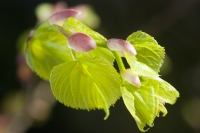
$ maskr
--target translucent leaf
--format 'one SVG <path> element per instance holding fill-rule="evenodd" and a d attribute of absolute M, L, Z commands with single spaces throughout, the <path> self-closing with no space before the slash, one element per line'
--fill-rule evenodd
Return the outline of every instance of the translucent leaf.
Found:
<path fill-rule="evenodd" d="M 133 117 L 137 122 L 141 124 L 140 118 L 137 117 L 136 113 L 135 109 L 136 111 L 134 103 L 135 99 L 132 93 L 128 91 L 125 87 L 121 87 L 122 97 L 125 104 L 127 108 Z"/>
<path fill-rule="evenodd" d="M 120 76 L 112 66 L 108 62 L 101 59 L 94 59 L 85 57 L 80 59 L 80 61 L 73 61 L 64 63 L 55 67 L 52 71 L 50 80 L 52 91 L 57 100 L 63 103 L 67 106 L 78 109 L 84 109 L 88 110 L 95 109 L 101 109 L 105 110 L 106 114 L 105 119 L 109 116 L 109 107 L 115 103 L 117 99 L 121 96 L 120 87 Z"/>
<path fill-rule="evenodd" d="M 88 53 L 94 58 L 98 56 L 102 56 L 100 57 L 103 58 L 106 60 L 112 65 L 114 60 L 114 56 L 111 51 L 105 48 L 99 47 L 98 47 L 94 50 L 92 50 Z"/>
<path fill-rule="evenodd" d="M 136 56 L 138 61 L 143 63 L 147 65 L 156 72 L 159 72 L 159 70 L 163 62 L 163 59 L 165 55 L 164 48 L 160 46 L 154 38 L 147 34 L 143 32 L 139 31 L 137 31 L 130 35 L 127 39 L 127 41 L 134 45 L 135 48 L 137 52 L 137 54 Z"/>
<path fill-rule="evenodd" d="M 125 104 L 127 108 L 134 118 L 140 130 L 140 131 L 144 132 L 148 130 L 148 129 L 146 130 L 144 129 L 146 125 L 149 125 L 151 127 L 153 126 L 153 122 L 155 118 L 155 115 L 157 115 L 158 109 L 158 100 L 155 96 L 156 91 L 157 93 L 157 88 L 155 88 L 153 87 L 151 82 L 149 81 L 144 81 L 143 80 L 142 85 L 139 89 L 128 83 L 125 84 L 125 89 L 122 89 L 122 96 Z"/>
<path fill-rule="evenodd" d="M 176 100 L 179 96 L 179 92 L 171 85 L 165 81 L 161 82 L 159 82 L 159 88 L 157 93 L 157 97 L 163 101 L 170 104 L 174 104 L 176 101 Z"/>
<path fill-rule="evenodd" d="M 70 54 L 69 49 L 66 45 L 66 42 L 67 38 L 59 32 L 59 30 L 53 24 L 51 27 L 48 21 L 44 21 L 43 23 L 39 25 L 35 31 L 32 37 L 28 43 L 27 45 L 26 58 L 28 64 L 31 69 L 35 72 L 42 78 L 46 80 L 48 80 L 50 76 L 50 73 L 53 67 L 59 64 L 63 63 L 67 61 L 71 61 L 72 59 Z"/>
<path fill-rule="evenodd" d="M 126 82 L 124 87 L 122 89 L 121 87 L 122 95 L 123 99 L 126 106 L 129 111 L 134 118 L 141 132 L 147 131 L 144 129 L 146 125 L 153 126 L 153 122 L 156 116 L 160 117 L 159 116 L 160 112 L 162 112 L 162 116 L 164 116 L 167 114 L 167 110 L 164 106 L 165 102 L 171 104 L 175 102 L 177 97 L 179 96 L 178 92 L 168 83 L 165 81 L 159 82 L 161 81 L 153 80 L 143 80 L 142 85 L 139 89 Z"/>
<path fill-rule="evenodd" d="M 96 32 L 91 29 L 75 18 L 69 18 L 67 19 L 66 19 L 63 25 L 63 29 L 69 34 L 75 33 L 79 32 L 84 33 L 92 37 L 95 41 L 97 45 L 101 45 L 106 46 L 106 43 L 107 39 L 97 32 Z"/>
<path fill-rule="evenodd" d="M 115 59 L 114 56 L 111 51 L 105 48 L 99 47 L 97 47 L 97 48 L 88 52 L 82 52 L 84 53 L 77 52 L 77 56 L 80 58 L 84 58 L 85 56 L 89 56 L 91 58 L 99 58 L 103 60 L 108 62 L 109 64 L 113 65 L 114 59 Z"/>
<path fill-rule="evenodd" d="M 139 76 L 141 76 L 149 78 L 153 78 L 159 76 L 155 71 L 145 64 L 141 62 L 137 61 L 136 57 L 126 53 L 124 53 L 125 57 L 127 61 L 130 66 L 133 73 Z"/>

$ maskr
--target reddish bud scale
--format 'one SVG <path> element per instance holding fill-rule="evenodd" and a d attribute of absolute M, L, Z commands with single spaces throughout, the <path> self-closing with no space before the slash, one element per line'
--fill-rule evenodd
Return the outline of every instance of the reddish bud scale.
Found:
<path fill-rule="evenodd" d="M 85 52 L 90 52 L 88 51 L 92 50 L 96 48 L 96 43 L 93 38 L 83 33 L 77 33 L 73 34 L 69 36 L 67 41 L 68 47 L 76 51 Z"/>
<path fill-rule="evenodd" d="M 126 52 L 132 55 L 136 55 L 137 53 L 133 45 L 126 41 L 125 40 L 112 38 L 113 39 L 109 39 L 107 43 L 108 48 L 112 50 L 116 50 L 124 52 Z"/>
<path fill-rule="evenodd" d="M 54 14 L 48 19 L 51 25 L 58 21 L 60 21 L 70 17 L 73 17 L 80 14 L 81 12 L 78 11 L 74 9 L 66 9 L 64 10 L 63 10 Z"/>
<path fill-rule="evenodd" d="M 124 80 L 130 83 L 138 88 L 140 88 L 141 84 L 139 77 L 132 72 L 131 69 L 126 69 L 125 71 L 121 72 L 121 76 L 125 79 Z"/>

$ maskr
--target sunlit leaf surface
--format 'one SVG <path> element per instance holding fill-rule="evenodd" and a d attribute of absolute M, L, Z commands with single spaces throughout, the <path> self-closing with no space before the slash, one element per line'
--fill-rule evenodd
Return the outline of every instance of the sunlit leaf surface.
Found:
<path fill-rule="evenodd" d="M 137 76 L 141 83 L 141 87 L 137 88 L 123 79 L 112 65 L 115 59 L 122 70 L 126 71 L 121 60 L 121 58 L 113 54 L 108 48 L 106 44 L 108 40 L 100 34 L 90 29 L 75 18 L 67 18 L 62 26 L 54 25 L 50 25 L 48 21 L 45 21 L 37 27 L 32 37 L 28 40 L 26 52 L 26 60 L 31 69 L 44 79 L 50 80 L 51 89 L 56 99 L 60 102 L 67 106 L 78 109 L 90 110 L 97 109 L 103 109 L 106 113 L 105 120 L 109 115 L 109 107 L 112 105 L 122 96 L 124 103 L 136 122 L 140 131 L 144 132 L 148 130 L 148 128 L 153 126 L 154 119 L 162 113 L 162 117 L 167 114 L 167 110 L 164 105 L 165 103 L 174 104 L 179 95 L 178 91 L 168 83 L 160 78 L 158 73 L 162 64 L 165 53 L 164 48 L 159 45 L 153 37 L 143 32 L 139 31 L 132 34 L 126 40 L 136 47 L 137 55 L 135 56 L 124 52 L 124 55 L 130 67 L 130 72 Z M 97 45 L 97 47 L 87 52 L 82 52 L 74 50 L 71 51 L 66 43 L 68 36 L 78 32 L 84 33 L 93 38 Z"/>
<path fill-rule="evenodd" d="M 122 97 L 127 108 L 135 120 L 137 124 L 140 131 L 144 132 L 148 130 L 148 127 L 145 126 L 147 126 L 152 127 L 153 125 L 154 120 L 156 116 L 160 117 L 160 111 L 164 117 L 167 113 L 167 109 L 164 107 L 165 102 L 171 104 L 175 102 L 175 101 L 179 96 L 178 92 L 168 83 L 164 81 L 162 82 L 154 80 L 145 80 L 141 82 L 143 83 L 139 89 L 128 83 L 125 83 L 125 86 L 121 88 L 122 93 Z M 165 88 L 167 90 L 162 90 Z M 169 94 L 170 95 L 172 96 L 170 98 Z"/>
<path fill-rule="evenodd" d="M 26 55 L 26 59 L 28 64 L 31 69 L 35 72 L 42 78 L 46 80 L 48 80 L 50 76 L 50 73 L 53 67 L 67 61 L 71 61 L 72 60 L 69 49 L 66 44 L 66 42 L 67 38 L 58 31 L 57 27 L 53 25 L 51 27 L 48 22 L 49 21 L 46 21 L 41 24 L 37 28 L 27 45 Z"/>
<path fill-rule="evenodd" d="M 107 39 L 97 32 L 93 31 L 93 30 L 86 26 L 81 22 L 78 20 L 74 18 L 69 18 L 67 19 L 66 19 L 63 25 L 64 30 L 69 34 L 75 33 L 79 32 L 84 33 L 90 36 L 94 39 L 98 46 L 99 45 L 104 45 L 105 47 Z"/>
<path fill-rule="evenodd" d="M 130 66 L 131 69 L 133 73 L 139 76 L 141 76 L 151 78 L 158 76 L 158 73 L 156 72 L 147 65 L 143 63 L 138 61 L 136 57 L 129 54 L 126 54 L 125 52 L 125 57 L 127 61 Z"/>
<path fill-rule="evenodd" d="M 173 104 L 177 101 L 176 100 L 179 96 L 179 92 L 171 85 L 165 81 L 161 82 L 159 84 L 159 89 L 157 95 L 157 97 L 165 102 L 171 104 Z"/>
<path fill-rule="evenodd" d="M 52 91 L 57 100 L 64 104 L 73 108 L 90 110 L 93 109 L 101 109 L 105 110 L 106 114 L 106 119 L 109 114 L 109 107 L 115 103 L 117 99 L 121 96 L 120 87 L 120 79 L 119 75 L 113 67 L 108 62 L 101 59 L 96 59 L 85 57 L 83 60 L 67 62 L 57 66 L 52 71 L 50 80 L 51 86 Z"/>
<path fill-rule="evenodd" d="M 137 31 L 130 35 L 127 39 L 127 41 L 134 45 L 135 48 L 137 52 L 137 54 L 136 56 L 138 61 L 143 63 L 147 65 L 156 72 L 159 72 L 161 66 L 163 62 L 164 54 L 165 56 L 164 48 L 160 46 L 154 38 L 147 34 L 143 32 L 139 31 Z"/>
<path fill-rule="evenodd" d="M 148 129 L 144 129 L 146 125 L 151 126 L 149 127 L 153 126 L 153 122 L 156 114 L 157 114 L 158 102 L 157 98 L 155 96 L 156 92 L 158 88 L 155 88 L 152 86 L 150 81 L 145 81 L 141 83 L 143 84 L 142 85 L 139 89 L 128 83 L 125 84 L 125 87 L 122 92 L 122 96 L 124 101 L 127 108 L 134 118 L 137 124 L 140 131 L 145 131 Z"/>

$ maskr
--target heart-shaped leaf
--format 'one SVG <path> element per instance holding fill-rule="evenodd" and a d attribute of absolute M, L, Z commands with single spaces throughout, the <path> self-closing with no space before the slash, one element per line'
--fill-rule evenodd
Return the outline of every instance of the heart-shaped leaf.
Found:
<path fill-rule="evenodd" d="M 73 61 L 64 63 L 55 67 L 52 71 L 50 80 L 51 86 L 52 91 L 56 99 L 67 106 L 78 109 L 84 109 L 88 110 L 95 109 L 103 109 L 106 113 L 105 120 L 109 114 L 109 107 L 115 103 L 117 99 L 121 96 L 120 87 L 120 76 L 112 66 L 108 62 L 101 59 L 85 57 L 80 59 L 77 61 Z"/>

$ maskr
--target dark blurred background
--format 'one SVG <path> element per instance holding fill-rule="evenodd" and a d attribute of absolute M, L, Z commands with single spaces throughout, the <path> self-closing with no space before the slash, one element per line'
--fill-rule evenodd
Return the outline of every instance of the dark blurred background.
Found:
<path fill-rule="evenodd" d="M 98 15 L 101 21 L 100 26 L 95 29 L 104 35 L 108 38 L 116 37 L 124 39 L 134 31 L 141 30 L 151 35 L 166 49 L 167 57 L 161 72 L 162 78 L 169 82 L 181 93 L 175 105 L 166 105 L 168 113 L 165 117 L 156 118 L 154 125 L 147 133 L 200 133 L 200 43 L 200 0 L 64 0 L 69 8 L 81 4 L 90 4 Z M 66 107 L 50 98 L 46 97 L 47 93 L 35 93 L 30 97 L 39 97 L 49 99 L 51 104 L 47 106 L 48 113 L 43 112 L 43 115 L 34 117 L 34 108 L 32 111 L 31 106 L 36 108 L 47 104 L 36 105 L 37 101 L 31 104 L 26 100 L 30 100 L 29 96 L 23 94 L 34 92 L 30 88 L 35 84 L 39 84 L 35 87 L 43 88 L 49 84 L 45 82 L 41 83 L 36 77 L 30 86 L 20 80 L 18 74 L 18 60 L 17 42 L 21 33 L 35 26 L 36 22 L 35 7 L 43 2 L 48 2 L 54 4 L 59 1 L 53 0 L 46 1 L 42 0 L 0 0 L 0 133 L 5 133 L 7 127 L 13 129 L 15 133 L 80 133 L 84 132 L 91 133 L 108 133 L 112 132 L 119 133 L 140 133 L 134 120 L 124 105 L 121 99 L 110 109 L 110 115 L 107 120 L 103 120 L 104 115 L 104 111 L 87 111 L 77 110 Z M 32 114 L 32 118 L 25 116 L 27 108 Z M 40 110 L 35 109 L 41 114 Z M 50 88 L 46 87 L 48 92 Z M 49 114 L 43 118 L 45 114 Z M 11 126 L 13 122 L 15 126 Z M 15 123 L 19 124 L 17 127 Z M 21 125 L 22 127 L 18 129 Z"/>

